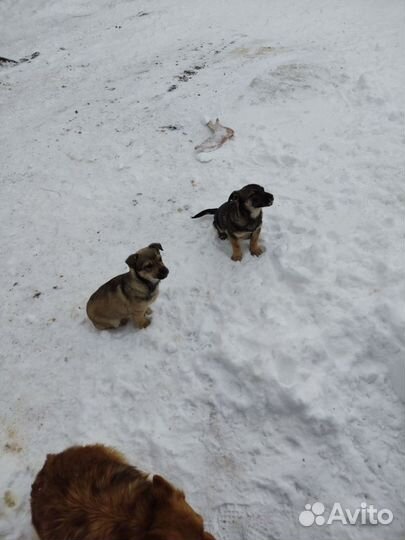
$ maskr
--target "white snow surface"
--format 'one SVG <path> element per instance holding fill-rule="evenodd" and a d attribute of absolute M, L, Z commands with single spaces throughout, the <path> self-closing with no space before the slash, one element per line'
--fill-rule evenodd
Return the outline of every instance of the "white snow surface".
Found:
<path fill-rule="evenodd" d="M 0 56 L 18 59 L 39 50 L 40 55 L 29 63 L 0 67 L 1 226 L 0 537 L 5 540 L 29 540 L 35 537 L 30 524 L 29 487 L 47 455 L 71 445 L 100 442 L 119 448 L 142 470 L 160 473 L 185 490 L 192 505 L 205 516 L 207 527 L 220 540 L 282 540 L 303 539 L 396 540 L 404 538 L 404 293 L 404 113 L 404 3 L 399 0 L 204 0 L 115 0 L 0 0 Z M 87 297 L 105 281 L 126 270 L 125 257 L 152 242 L 161 242 L 170 275 L 161 284 L 151 327 L 140 332 L 129 326 L 114 332 L 98 332 L 84 316 Z M 218 240 L 209 217 L 191 221 L 193 213 L 220 204 L 245 183 L 260 183 L 275 195 L 274 206 L 264 211 L 262 241 L 267 251 L 257 259 L 246 250 L 242 263 L 232 263 L 230 243 Z M 363 502 L 392 510 L 395 520 L 388 526 L 300 526 L 297 515 L 314 500 L 355 509 Z M 196 160 L 194 148 L 210 134 L 203 122 L 216 118 L 235 130 L 235 136 L 205 162 Z M 195 70 L 185 82 L 177 78 L 187 70 Z"/>

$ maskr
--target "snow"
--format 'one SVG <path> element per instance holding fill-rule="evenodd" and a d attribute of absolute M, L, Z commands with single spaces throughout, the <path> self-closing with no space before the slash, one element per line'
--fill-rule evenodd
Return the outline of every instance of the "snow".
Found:
<path fill-rule="evenodd" d="M 29 488 L 46 455 L 74 444 L 101 442 L 120 448 L 140 469 L 160 473 L 185 490 L 191 503 L 206 517 L 207 527 L 220 540 L 276 540 L 303 539 L 398 540 L 405 535 L 403 472 L 405 379 L 404 348 L 403 150 L 404 2 L 315 0 L 185 1 L 72 0 L 68 2 L 1 0 L 0 56 L 17 59 L 39 50 L 40 55 L 29 63 L 0 67 L 1 224 L 1 250 L 0 537 L 5 540 L 30 540 Z M 143 332 L 127 327 L 111 333 L 96 331 L 85 317 L 85 303 L 92 292 L 111 277 L 125 271 L 126 256 L 152 242 L 161 242 L 170 275 L 161 285 L 152 325 Z M 232 191 L 254 181 L 274 194 L 274 206 L 264 211 L 263 242 L 267 251 L 257 260 L 246 251 L 241 264 L 230 261 L 231 245 L 217 239 L 209 217 L 191 222 L 191 214 L 224 202 Z M 330 509 L 335 501 L 355 510 L 364 501 L 393 511 L 394 520 L 390 526 L 301 526 L 297 518 L 305 505 L 319 500 Z M 207 137 L 206 120 L 217 118 L 236 135 L 204 163 L 198 160 L 193 148 Z"/>

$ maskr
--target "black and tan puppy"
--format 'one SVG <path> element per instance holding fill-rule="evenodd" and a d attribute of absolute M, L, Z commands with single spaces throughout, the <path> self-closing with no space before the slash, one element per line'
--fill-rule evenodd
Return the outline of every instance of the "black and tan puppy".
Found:
<path fill-rule="evenodd" d="M 124 325 L 131 319 L 134 325 L 139 328 L 146 328 L 151 322 L 151 318 L 146 316 L 151 314 L 150 304 L 155 301 L 158 295 L 159 281 L 167 277 L 169 271 L 163 263 L 160 253 L 163 249 L 159 243 L 153 243 L 126 258 L 126 263 L 129 267 L 129 272 L 115 277 L 103 285 L 90 297 L 86 308 L 88 316 L 98 330 L 111 329 Z"/>
<path fill-rule="evenodd" d="M 220 239 L 224 239 L 229 238 L 232 245 L 232 260 L 239 261 L 242 259 L 242 251 L 239 242 L 240 239 L 250 239 L 250 251 L 252 255 L 259 256 L 263 253 L 263 249 L 260 247 L 258 242 L 262 223 L 262 208 L 273 205 L 274 198 L 272 194 L 266 192 L 262 186 L 255 184 L 249 184 L 231 194 L 227 202 L 223 204 L 218 208 L 205 210 L 193 216 L 193 219 L 201 217 L 208 214 L 214 215 L 214 225 L 217 230 Z"/>

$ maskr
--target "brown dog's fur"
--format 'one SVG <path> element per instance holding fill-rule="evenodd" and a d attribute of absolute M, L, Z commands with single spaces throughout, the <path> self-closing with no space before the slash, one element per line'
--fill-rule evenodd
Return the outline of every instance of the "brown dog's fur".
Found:
<path fill-rule="evenodd" d="M 32 485 L 31 496 L 32 522 L 41 540 L 216 540 L 212 535 L 204 531 L 203 519 L 187 503 L 183 492 L 177 489 L 160 476 L 155 475 L 151 481 L 146 474 L 129 465 L 121 454 L 113 449 L 98 445 L 72 447 L 59 454 L 48 455 L 45 463 Z"/>
<path fill-rule="evenodd" d="M 150 304 L 155 301 L 158 295 L 159 282 L 167 276 L 169 272 L 163 263 L 160 254 L 163 249 L 159 243 L 153 243 L 127 258 L 126 263 L 129 267 L 129 272 L 115 277 L 103 285 L 90 297 L 86 308 L 88 316 L 96 328 L 100 330 L 116 328 L 125 324 L 131 319 L 137 328 L 146 328 L 151 322 L 151 318 L 146 316 L 151 314 Z"/>

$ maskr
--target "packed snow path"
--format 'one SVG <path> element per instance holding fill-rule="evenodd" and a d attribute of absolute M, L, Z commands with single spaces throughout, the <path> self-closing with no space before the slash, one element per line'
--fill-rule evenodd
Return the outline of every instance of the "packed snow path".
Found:
<path fill-rule="evenodd" d="M 1 0 L 0 56 L 18 59 L 40 51 L 40 55 L 26 64 L 0 66 L 1 241 L 0 539 L 32 540 L 29 512 L 29 486 L 47 454 L 77 443 L 102 442 L 117 447 L 142 469 L 163 474 L 185 490 L 219 540 L 285 540 L 298 539 L 401 540 L 405 529 L 403 480 L 404 448 L 404 267 L 403 216 L 405 199 L 403 171 L 404 5 L 400 0 L 335 2 L 330 0 L 172 1 Z M 86 298 L 106 280 L 124 271 L 126 256 L 153 241 L 162 243 L 169 276 L 154 307 L 154 323 L 144 332 L 127 327 L 112 333 L 96 331 L 85 318 Z M 260 183 L 276 196 L 273 208 L 265 209 L 262 239 L 267 251 L 258 259 L 246 254 L 241 264 L 230 261 L 230 244 L 217 239 L 209 217 L 193 222 L 192 214 L 225 201 L 231 192 L 249 182 Z M 301 526 L 297 519 L 305 504 L 320 500 L 329 510 L 335 501 L 355 510 L 362 502 L 393 510 L 394 520 L 390 526 Z M 206 137 L 205 120 L 218 118 L 235 130 L 235 137 L 201 164 L 193 148 Z"/>

